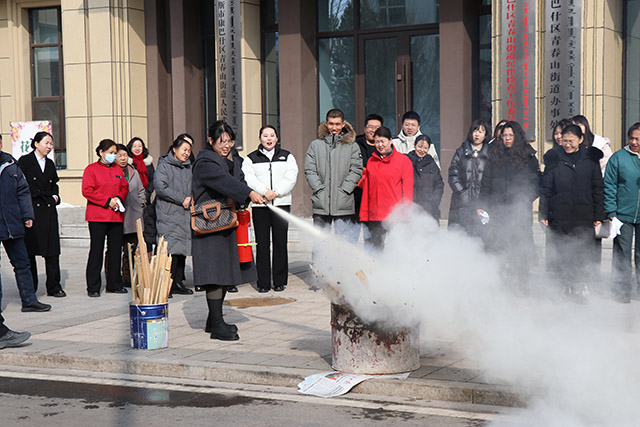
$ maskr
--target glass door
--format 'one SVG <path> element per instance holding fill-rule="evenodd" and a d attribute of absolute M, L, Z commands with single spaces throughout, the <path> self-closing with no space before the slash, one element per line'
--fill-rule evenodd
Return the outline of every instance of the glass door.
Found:
<path fill-rule="evenodd" d="M 398 32 L 383 35 L 375 34 L 360 36 L 359 47 L 358 81 L 356 87 L 356 115 L 359 133 L 364 121 L 366 114 L 376 113 L 384 117 L 384 123 L 395 135 L 400 132 L 402 115 L 407 111 L 414 110 L 421 116 L 421 131 L 429 135 L 439 151 L 440 135 L 440 91 L 439 68 L 439 37 L 437 33 L 428 34 L 409 32 Z"/>

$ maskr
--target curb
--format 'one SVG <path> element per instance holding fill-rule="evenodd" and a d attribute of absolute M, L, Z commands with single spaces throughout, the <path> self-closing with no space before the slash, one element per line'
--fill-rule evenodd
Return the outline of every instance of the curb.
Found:
<path fill-rule="evenodd" d="M 68 369 L 115 374 L 130 374 L 185 379 L 295 388 L 306 377 L 317 372 L 316 370 L 294 369 L 275 367 L 271 368 L 215 362 L 206 362 L 189 364 L 141 360 L 136 357 L 125 357 L 121 359 L 115 359 L 68 356 L 60 354 L 45 354 L 1 352 L 0 357 L 0 365 L 43 368 Z M 524 407 L 526 394 L 524 390 L 508 386 L 437 380 L 414 379 L 410 378 L 405 380 L 385 379 L 361 382 L 349 392 L 368 395 L 388 396 L 509 407 Z"/>

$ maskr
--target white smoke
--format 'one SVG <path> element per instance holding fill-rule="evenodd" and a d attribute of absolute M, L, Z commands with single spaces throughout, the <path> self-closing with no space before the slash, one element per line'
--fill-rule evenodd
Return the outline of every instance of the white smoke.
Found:
<path fill-rule="evenodd" d="M 584 426 L 640 426 L 640 342 L 639 338 L 640 314 L 634 309 L 636 304 L 621 305 L 601 296 L 590 296 L 588 305 L 571 304 L 560 298 L 560 290 L 548 293 L 557 283 L 555 275 L 538 272 L 527 286 L 534 292 L 526 297 L 514 296 L 512 279 L 501 275 L 500 260 L 484 251 L 480 242 L 461 233 L 441 228 L 437 222 L 416 209 L 407 221 L 394 223 L 386 239 L 385 249 L 381 252 L 363 250 L 344 241 L 339 236 L 320 233 L 311 234 L 315 251 L 314 266 L 330 282 L 339 284 L 346 301 L 364 321 L 408 326 L 420 321 L 422 348 L 429 348 L 430 337 L 463 344 L 469 359 L 479 362 L 489 382 L 519 386 L 530 393 L 528 408 L 520 413 L 514 425 L 575 427 Z M 366 286 L 355 275 L 358 270 L 363 270 L 369 280 Z M 585 269 L 600 269 L 585 261 Z M 311 227 L 301 220 L 297 225 L 301 228 Z M 579 256 L 576 252 L 561 254 L 566 257 Z"/>

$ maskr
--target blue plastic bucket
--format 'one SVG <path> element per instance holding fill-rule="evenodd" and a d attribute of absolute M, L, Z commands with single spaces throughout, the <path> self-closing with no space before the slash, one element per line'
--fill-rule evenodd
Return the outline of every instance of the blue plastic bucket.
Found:
<path fill-rule="evenodd" d="M 135 349 L 155 349 L 168 347 L 168 303 L 153 305 L 136 305 L 131 302 L 130 310 L 131 347 Z"/>

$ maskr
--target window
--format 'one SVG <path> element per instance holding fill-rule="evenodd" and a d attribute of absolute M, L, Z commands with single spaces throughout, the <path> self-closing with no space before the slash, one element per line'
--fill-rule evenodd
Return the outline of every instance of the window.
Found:
<path fill-rule="evenodd" d="M 48 120 L 52 122 L 52 132 L 54 139 L 55 162 L 58 169 L 65 169 L 67 165 L 64 124 L 64 88 L 63 79 L 62 56 L 61 21 L 60 8 L 51 8 L 29 9 L 30 35 L 32 95 L 32 120 Z"/>
<path fill-rule="evenodd" d="M 267 0 L 262 2 L 261 7 L 262 55 L 262 70 L 263 86 L 262 99 L 263 123 L 273 125 L 280 131 L 280 113 L 279 109 L 280 105 L 279 92 L 279 63 L 278 58 L 279 50 L 278 27 L 278 0 Z"/>
<path fill-rule="evenodd" d="M 625 98 L 624 109 L 625 115 L 623 135 L 626 135 L 627 129 L 636 122 L 640 121 L 640 19 L 640 0 L 627 0 L 625 6 L 625 48 L 626 52 L 625 59 Z"/>

